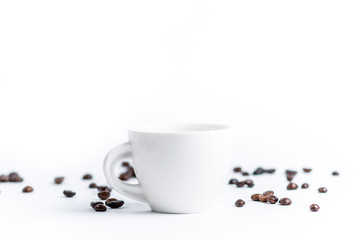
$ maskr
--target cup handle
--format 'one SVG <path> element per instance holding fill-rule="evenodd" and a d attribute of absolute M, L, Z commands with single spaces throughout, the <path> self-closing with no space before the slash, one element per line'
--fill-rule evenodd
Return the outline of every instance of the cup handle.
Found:
<path fill-rule="evenodd" d="M 120 180 L 115 173 L 115 169 L 119 166 L 121 161 L 132 156 L 132 152 L 129 141 L 119 145 L 113 148 L 106 156 L 104 162 L 103 168 L 106 179 L 110 186 L 117 191 L 123 195 L 127 197 L 138 201 L 147 202 L 143 194 L 140 184 L 130 184 Z"/>

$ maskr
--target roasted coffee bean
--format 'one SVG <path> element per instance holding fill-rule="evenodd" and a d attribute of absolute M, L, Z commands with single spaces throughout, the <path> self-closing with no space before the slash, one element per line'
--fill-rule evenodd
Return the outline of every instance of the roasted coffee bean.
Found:
<path fill-rule="evenodd" d="M 245 201 L 241 200 L 243 199 L 239 199 L 235 202 L 235 206 L 238 207 L 243 207 L 245 205 Z"/>
<path fill-rule="evenodd" d="M 92 175 L 90 174 L 85 174 L 83 177 L 84 180 L 88 180 L 92 179 Z"/>
<path fill-rule="evenodd" d="M 115 200 L 117 201 L 112 201 L 107 204 L 107 206 L 109 206 L 111 208 L 118 208 L 124 205 L 124 201 L 120 200 Z"/>
<path fill-rule="evenodd" d="M 66 197 L 72 197 L 77 193 L 70 190 L 64 190 L 63 193 Z"/>
<path fill-rule="evenodd" d="M 257 175 L 262 174 L 266 171 L 262 168 L 260 167 L 256 169 L 253 173 L 253 175 Z"/>
<path fill-rule="evenodd" d="M 259 200 L 260 196 L 263 196 L 261 194 L 257 193 L 252 195 L 251 194 L 251 199 L 254 201 L 260 201 L 260 198 Z"/>
<path fill-rule="evenodd" d="M 291 175 L 295 176 L 297 173 L 297 171 L 291 170 L 286 170 L 286 175 Z"/>
<path fill-rule="evenodd" d="M 89 188 L 97 188 L 97 184 L 95 183 L 91 183 L 90 185 L 89 183 Z"/>
<path fill-rule="evenodd" d="M 108 203 L 113 201 L 117 201 L 117 199 L 115 198 L 109 198 L 105 201 L 105 205 L 108 206 Z"/>
<path fill-rule="evenodd" d="M 253 182 L 253 180 L 249 179 L 248 179 L 244 181 L 246 185 L 247 184 L 252 184 Z"/>
<path fill-rule="evenodd" d="M 234 184 L 238 183 L 238 180 L 233 178 L 229 180 L 229 184 Z"/>
<path fill-rule="evenodd" d="M 21 182 L 24 180 L 17 174 L 19 173 L 13 172 L 9 174 L 8 179 L 9 177 L 9 182 Z"/>
<path fill-rule="evenodd" d="M 103 200 L 105 200 L 110 197 L 110 192 L 108 191 L 101 191 L 98 193 L 98 197 Z"/>
<path fill-rule="evenodd" d="M 96 189 L 97 187 L 98 191 L 107 191 L 111 192 L 112 190 L 110 187 L 106 186 L 97 186 Z"/>
<path fill-rule="evenodd" d="M 124 161 L 123 163 L 122 161 L 122 166 L 125 167 L 129 167 L 130 165 L 130 163 L 126 161 Z"/>
<path fill-rule="evenodd" d="M 327 188 L 323 187 L 320 187 L 318 190 L 319 193 L 326 193 L 327 192 Z"/>
<path fill-rule="evenodd" d="M 96 205 L 100 204 L 103 204 L 103 202 L 98 201 L 96 202 L 91 202 L 90 205 L 93 209 Z"/>
<path fill-rule="evenodd" d="M 301 187 L 304 189 L 308 188 L 309 186 L 309 184 L 305 183 L 303 183 Z"/>
<path fill-rule="evenodd" d="M 294 177 L 294 175 L 287 175 L 286 177 L 288 181 L 292 181 Z"/>
<path fill-rule="evenodd" d="M 0 182 L 9 182 L 9 176 L 3 175 L 1 175 L 0 178 Z"/>
<path fill-rule="evenodd" d="M 242 175 L 245 176 L 249 176 L 249 173 L 247 172 L 242 172 Z"/>
<path fill-rule="evenodd" d="M 313 212 L 317 212 L 320 208 L 317 204 L 311 204 L 310 206 L 310 210 Z"/>
<path fill-rule="evenodd" d="M 273 173 L 277 170 L 275 169 L 269 169 L 264 171 L 267 173 Z"/>
<path fill-rule="evenodd" d="M 338 176 L 339 174 L 339 172 L 335 171 L 333 171 L 332 174 L 334 176 Z"/>
<path fill-rule="evenodd" d="M 303 171 L 307 173 L 311 172 L 313 170 L 310 168 L 303 168 Z"/>
<path fill-rule="evenodd" d="M 250 183 L 249 183 L 246 185 L 250 188 L 254 187 L 254 183 L 252 182 Z"/>
<path fill-rule="evenodd" d="M 25 193 L 28 193 L 33 192 L 33 188 L 31 186 L 28 186 L 24 187 L 22 191 Z"/>
<path fill-rule="evenodd" d="M 242 182 L 237 182 L 236 185 L 238 187 L 242 187 L 246 184 L 245 181 L 240 181 Z"/>
<path fill-rule="evenodd" d="M 289 205 L 293 202 L 288 198 L 283 198 L 279 200 L 279 204 L 284 205 Z"/>
<path fill-rule="evenodd" d="M 298 185 L 294 183 L 290 182 L 287 186 L 287 190 L 296 190 L 298 187 Z"/>
<path fill-rule="evenodd" d="M 136 177 L 135 171 L 133 167 L 129 167 L 128 171 L 129 173 L 132 177 Z"/>
<path fill-rule="evenodd" d="M 64 178 L 65 177 L 56 177 L 54 181 L 56 185 L 57 184 L 61 184 L 63 182 Z"/>
<path fill-rule="evenodd" d="M 16 172 L 12 172 L 10 173 L 9 174 L 9 178 L 15 177 L 19 177 L 19 174 Z"/>
<path fill-rule="evenodd" d="M 129 180 L 132 176 L 129 172 L 125 172 L 125 173 L 120 174 L 119 179 L 123 181 L 125 181 Z"/>
<path fill-rule="evenodd" d="M 267 202 L 267 196 L 260 195 L 259 197 L 259 201 L 262 202 Z"/>
<path fill-rule="evenodd" d="M 274 191 L 270 190 L 266 191 L 261 195 L 265 196 L 272 195 L 274 194 Z"/>
<path fill-rule="evenodd" d="M 278 200 L 278 198 L 276 196 L 272 195 L 267 195 L 266 198 L 267 196 L 267 201 L 272 204 L 275 204 Z"/>
<path fill-rule="evenodd" d="M 96 206 L 95 204 L 94 210 L 98 212 L 103 212 L 107 210 L 107 207 L 103 204 L 97 204 Z"/>
<path fill-rule="evenodd" d="M 235 172 L 241 172 L 242 169 L 240 167 L 236 167 L 232 170 Z"/>

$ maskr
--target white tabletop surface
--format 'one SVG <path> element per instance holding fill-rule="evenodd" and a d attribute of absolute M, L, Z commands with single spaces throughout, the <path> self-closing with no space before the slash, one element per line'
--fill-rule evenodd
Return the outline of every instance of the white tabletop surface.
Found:
<path fill-rule="evenodd" d="M 20 238 L 41 239 L 63 239 L 79 237 L 83 239 L 118 239 L 126 237 L 133 239 L 199 239 L 217 239 L 227 237 L 247 239 L 294 239 L 335 237 L 340 239 L 345 235 L 350 236 L 355 234 L 356 221 L 349 218 L 359 212 L 355 207 L 357 203 L 351 196 L 359 196 L 355 191 L 353 194 L 351 172 L 347 169 L 335 169 L 340 171 L 340 176 L 331 176 L 332 169 L 315 169 L 310 173 L 303 173 L 300 168 L 293 168 L 299 171 L 293 181 L 300 185 L 307 181 L 310 185 L 309 189 L 300 189 L 293 191 L 286 190 L 287 179 L 285 179 L 284 168 L 278 168 L 274 174 L 267 174 L 256 176 L 248 176 L 256 182 L 253 188 L 237 188 L 231 185 L 224 186 L 224 190 L 221 194 L 217 206 L 211 211 L 198 214 L 163 214 L 152 212 L 147 204 L 138 202 L 128 199 L 113 191 L 111 196 L 126 201 L 121 209 L 109 209 L 105 212 L 95 212 L 89 205 L 91 201 L 99 200 L 96 195 L 97 190 L 88 188 L 89 183 L 106 184 L 100 168 L 91 172 L 94 176 L 93 180 L 82 180 L 83 171 L 69 169 L 65 175 L 65 179 L 62 185 L 54 185 L 53 178 L 57 175 L 44 169 L 24 169 L 18 168 L 19 173 L 26 179 L 21 183 L 0 183 L 0 208 L 1 236 Z M 277 197 L 289 197 L 294 203 L 289 206 L 274 205 L 257 202 L 250 200 L 251 194 L 264 191 L 269 189 L 274 190 Z M 65 198 L 61 192 L 66 189 L 76 191 L 76 196 L 72 198 Z M 240 198 L 246 202 L 245 206 L 241 208 L 234 207 L 234 202 Z M 25 194 L 21 190 L 26 185 L 34 186 L 34 192 Z M 319 212 L 310 212 L 309 205 L 316 202 L 320 207 Z M 328 187 L 328 192 L 324 194 L 317 193 L 317 189 L 322 186 Z M 229 177 L 246 178 L 229 171 Z M 253 167 L 246 169 L 253 172 Z"/>

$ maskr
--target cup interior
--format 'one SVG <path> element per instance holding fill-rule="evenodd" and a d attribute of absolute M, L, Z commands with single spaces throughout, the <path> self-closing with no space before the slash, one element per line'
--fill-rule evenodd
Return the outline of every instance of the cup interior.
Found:
<path fill-rule="evenodd" d="M 138 126 L 129 128 L 129 130 L 134 132 L 151 133 L 187 133 L 216 131 L 228 129 L 230 128 L 230 126 L 222 124 L 201 124 L 195 123 L 197 124 L 162 124 L 156 125 Z"/>

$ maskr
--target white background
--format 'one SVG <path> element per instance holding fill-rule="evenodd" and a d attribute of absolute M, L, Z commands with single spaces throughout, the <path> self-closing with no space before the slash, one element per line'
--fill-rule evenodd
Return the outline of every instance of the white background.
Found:
<path fill-rule="evenodd" d="M 356 1 L 306 1 L 109 1 L 38 1 L 0 1 L 0 175 L 16 169 L 26 180 L 20 184 L 0 184 L 0 237 L 12 235 L 16 237 L 63 238 L 67 235 L 76 236 L 121 238 L 127 235 L 166 238 L 233 236 L 237 238 L 284 237 L 340 237 L 344 234 L 355 235 L 355 225 L 347 219 L 359 212 L 355 201 L 345 200 L 343 194 L 359 195 L 351 188 L 353 183 L 358 181 L 352 173 L 359 164 L 360 122 L 359 104 L 360 54 L 360 3 Z M 166 215 L 151 213 L 146 205 L 126 199 L 126 208 L 106 213 L 94 213 L 88 206 L 95 194 L 86 188 L 89 183 L 80 180 L 83 172 L 93 173 L 97 182 L 105 183 L 101 170 L 103 158 L 107 151 L 120 142 L 127 140 L 126 128 L 131 125 L 163 122 L 225 122 L 233 125 L 237 133 L 233 163 L 251 171 L 258 166 L 278 168 L 275 176 L 257 177 L 255 189 L 234 189 L 228 186 L 223 193 L 218 207 L 212 212 L 195 215 Z M 299 201 L 288 208 L 258 204 L 248 200 L 251 193 L 272 188 L 283 194 L 290 194 Z M 306 165 L 314 168 L 312 175 L 299 174 L 298 181 L 307 181 L 315 186 L 305 193 L 283 191 L 286 182 L 282 173 L 285 168 L 300 169 Z M 78 192 L 74 199 L 59 198 L 64 187 L 73 188 Z M 55 175 L 66 175 L 64 186 L 55 186 L 50 183 Z M 321 211 L 315 214 L 307 211 L 311 201 L 321 202 Z M 248 202 L 243 209 L 235 209 L 232 204 L 239 197 Z M 329 194 L 318 196 L 315 187 L 322 184 L 329 188 Z M 34 185 L 34 193 L 26 195 L 19 193 L 25 184 Z M 341 176 L 335 180 L 329 173 L 333 170 L 340 170 Z"/>

